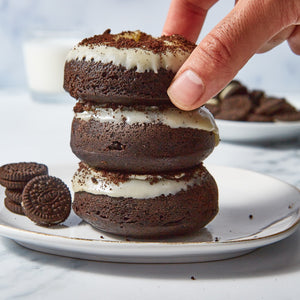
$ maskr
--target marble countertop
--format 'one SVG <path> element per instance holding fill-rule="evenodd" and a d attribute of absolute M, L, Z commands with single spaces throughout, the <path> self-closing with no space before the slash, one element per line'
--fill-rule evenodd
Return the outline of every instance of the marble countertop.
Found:
<path fill-rule="evenodd" d="M 184 299 L 298 299 L 300 291 L 300 229 L 284 240 L 257 250 L 247 255 L 232 259 L 222 261 L 187 264 L 135 264 L 100 262 L 75 259 L 36 252 L 20 246 L 10 239 L 0 237 L 0 299 L 51 299 L 55 298 L 74 299 Z M 41 104 L 34 102 L 25 91 L 8 91 L 2 90 L 0 94 L 1 115 L 0 120 L 0 165 L 15 161 L 40 161 L 49 165 L 72 164 L 77 162 L 69 147 L 73 100 L 71 99 L 63 104 Z M 221 142 L 205 163 L 248 169 L 275 177 L 300 188 L 300 139 L 290 142 L 259 145 L 250 144 L 246 145 Z"/>

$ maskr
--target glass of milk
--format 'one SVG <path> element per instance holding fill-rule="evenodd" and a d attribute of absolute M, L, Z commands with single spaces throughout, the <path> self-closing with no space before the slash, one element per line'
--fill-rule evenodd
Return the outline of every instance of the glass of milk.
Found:
<path fill-rule="evenodd" d="M 70 96 L 63 90 L 64 66 L 67 54 L 80 40 L 80 38 L 76 38 L 74 34 L 59 32 L 34 32 L 27 37 L 24 41 L 23 46 L 24 61 L 25 65 L 28 86 L 33 99 L 40 102 L 49 103 L 57 102 L 70 101 Z"/>

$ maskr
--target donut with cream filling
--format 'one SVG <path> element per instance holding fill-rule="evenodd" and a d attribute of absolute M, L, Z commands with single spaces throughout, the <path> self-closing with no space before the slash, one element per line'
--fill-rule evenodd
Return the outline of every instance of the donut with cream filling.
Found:
<path fill-rule="evenodd" d="M 174 35 L 170 37 L 166 36 L 155 38 L 139 31 L 129 31 L 116 34 L 111 34 L 109 29 L 103 34 L 84 39 L 68 53 L 65 65 L 64 80 L 64 89 L 69 92 L 72 97 L 78 99 L 103 103 L 112 102 L 127 104 L 137 103 L 154 104 L 163 102 L 169 104 L 170 102 L 166 92 L 176 72 L 187 58 L 195 47 L 195 44 L 189 42 L 179 35 Z"/>
<path fill-rule="evenodd" d="M 209 111 L 203 108 L 190 112 L 181 111 L 173 107 L 141 106 L 137 107 L 129 106 L 107 106 L 82 104 L 78 103 L 75 108 L 75 116 L 72 123 L 71 138 L 71 147 L 74 154 L 81 160 L 92 166 L 107 170 L 140 173 L 158 173 L 166 171 L 180 170 L 195 166 L 205 159 L 213 150 L 218 142 L 218 130 L 213 118 Z"/>
<path fill-rule="evenodd" d="M 175 235 L 180 235 L 195 232 L 210 222 L 218 212 L 218 191 L 217 186 L 213 178 L 202 164 L 194 168 L 178 172 L 171 172 L 160 175 L 141 175 L 102 171 L 91 167 L 81 162 L 80 166 L 73 178 L 74 201 L 72 206 L 75 213 L 92 226 L 106 232 L 130 237 L 143 238 L 158 238 Z"/>

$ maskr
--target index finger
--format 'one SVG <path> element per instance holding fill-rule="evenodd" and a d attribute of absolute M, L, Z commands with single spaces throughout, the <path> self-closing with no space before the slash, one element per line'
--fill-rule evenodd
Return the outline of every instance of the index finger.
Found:
<path fill-rule="evenodd" d="M 193 42 L 196 42 L 204 22 L 206 16 L 208 11 L 218 0 L 172 0 L 165 23 L 163 29 L 163 35 L 179 34 L 183 36 L 187 39 Z"/>

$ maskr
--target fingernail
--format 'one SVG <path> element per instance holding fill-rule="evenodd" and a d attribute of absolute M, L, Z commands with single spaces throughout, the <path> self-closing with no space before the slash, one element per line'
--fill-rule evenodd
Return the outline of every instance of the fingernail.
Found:
<path fill-rule="evenodd" d="M 187 109 L 191 108 L 195 108 L 194 106 L 200 99 L 204 91 L 204 87 L 202 79 L 196 73 L 191 70 L 186 70 L 176 78 L 169 88 L 167 92 L 170 98 L 174 104 L 180 108 Z"/>

